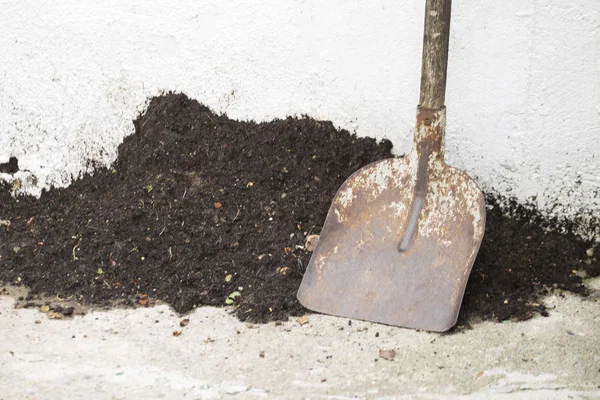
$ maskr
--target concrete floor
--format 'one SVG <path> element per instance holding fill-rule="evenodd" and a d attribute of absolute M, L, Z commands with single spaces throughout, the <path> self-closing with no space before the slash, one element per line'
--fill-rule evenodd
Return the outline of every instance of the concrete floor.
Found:
<path fill-rule="evenodd" d="M 225 309 L 201 308 L 185 317 L 191 320 L 184 329 L 178 325 L 182 318 L 165 306 L 130 310 L 92 311 L 85 316 L 53 321 L 36 309 L 15 309 L 13 297 L 0 295 L 0 395 L 0 399 L 97 399 L 174 398 L 197 399 L 228 398 L 344 399 L 357 398 L 380 399 L 404 398 L 417 399 L 600 399 L 600 301 L 567 295 L 550 297 L 546 303 L 555 307 L 548 318 L 539 317 L 523 323 L 478 323 L 470 330 L 451 335 L 427 333 L 367 323 L 320 315 L 309 315 L 307 324 L 301 326 L 294 320 L 283 324 L 251 325 L 240 322 Z M 397 355 L 391 362 L 378 357 L 381 349 L 394 349 Z M 180 337 L 172 334 L 182 329 Z"/>

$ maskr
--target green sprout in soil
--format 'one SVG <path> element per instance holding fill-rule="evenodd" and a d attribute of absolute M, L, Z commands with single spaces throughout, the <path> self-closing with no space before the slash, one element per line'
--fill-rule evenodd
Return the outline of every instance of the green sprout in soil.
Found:
<path fill-rule="evenodd" d="M 235 299 L 241 296 L 241 293 L 237 291 L 233 291 L 226 299 L 224 304 L 231 305 L 235 303 Z"/>

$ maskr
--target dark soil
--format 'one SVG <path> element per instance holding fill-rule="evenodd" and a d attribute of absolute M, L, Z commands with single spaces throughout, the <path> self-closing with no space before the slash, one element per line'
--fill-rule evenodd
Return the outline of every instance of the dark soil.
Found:
<path fill-rule="evenodd" d="M 262 322 L 305 313 L 294 297 L 311 254 L 302 249 L 307 235 L 319 232 L 337 187 L 355 170 L 371 162 L 391 156 L 391 142 L 358 137 L 335 129 L 330 122 L 290 118 L 267 123 L 238 122 L 219 115 L 182 95 L 169 95 L 153 99 L 146 113 L 135 121 L 136 132 L 120 146 L 118 159 L 111 169 L 100 169 L 92 176 L 82 178 L 66 189 L 46 191 L 39 200 L 28 198 L 11 199 L 8 187 L 0 189 L 0 219 L 10 221 L 10 226 L 0 226 L 0 283 L 26 285 L 34 293 L 73 298 L 81 303 L 105 305 L 146 305 L 160 299 L 183 313 L 201 305 L 221 306 L 233 291 L 241 294 L 234 299 L 240 319 Z M 556 288 L 586 295 L 580 274 L 584 271 L 591 275 L 600 274 L 600 262 L 585 255 L 591 245 L 570 234 L 546 233 L 541 227 L 545 222 L 536 212 L 514 204 L 512 217 L 505 217 L 491 196 L 485 238 L 468 284 L 461 315 L 461 324 L 476 319 L 528 319 L 536 313 L 546 313 L 541 296 Z"/>

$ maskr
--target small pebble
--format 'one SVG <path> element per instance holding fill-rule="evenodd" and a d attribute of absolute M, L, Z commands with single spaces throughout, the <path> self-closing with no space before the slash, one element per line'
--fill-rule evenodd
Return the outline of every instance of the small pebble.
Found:
<path fill-rule="evenodd" d="M 313 252 L 315 249 L 319 239 L 319 235 L 309 235 L 306 239 L 305 243 L 305 247 L 306 251 L 311 252 Z"/>

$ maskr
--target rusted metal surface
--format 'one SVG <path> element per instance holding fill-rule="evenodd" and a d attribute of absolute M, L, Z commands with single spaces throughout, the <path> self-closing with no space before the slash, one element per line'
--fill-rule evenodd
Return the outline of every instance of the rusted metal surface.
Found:
<path fill-rule="evenodd" d="M 436 331 L 446 331 L 456 323 L 467 280 L 484 234 L 485 218 L 485 206 L 484 197 L 474 181 L 465 173 L 444 163 L 445 108 L 433 109 L 419 108 L 415 133 L 415 148 L 406 157 L 383 160 L 369 165 L 356 172 L 341 186 L 332 203 L 317 245 L 306 271 L 298 295 L 299 301 L 307 308 L 324 313 L 406 327 Z M 411 238 L 407 247 L 401 244 L 407 235 Z M 412 231 L 409 225 L 412 213 L 415 221 Z M 415 203 L 420 196 L 423 204 L 415 208 Z"/>

